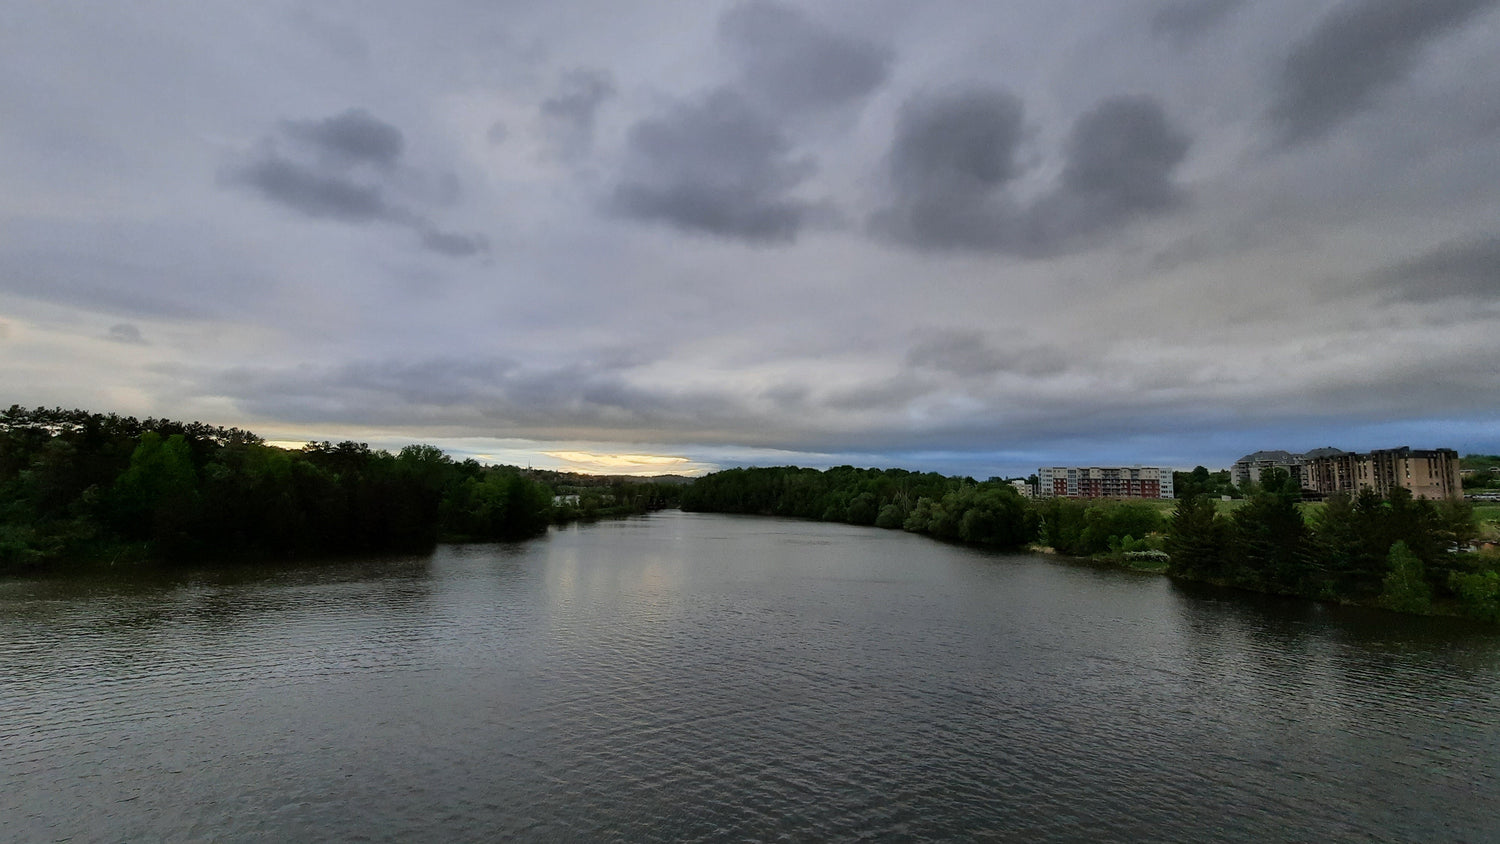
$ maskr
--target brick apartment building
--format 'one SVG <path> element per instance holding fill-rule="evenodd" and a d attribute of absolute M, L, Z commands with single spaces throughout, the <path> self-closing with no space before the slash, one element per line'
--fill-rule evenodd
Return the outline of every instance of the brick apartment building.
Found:
<path fill-rule="evenodd" d="M 1172 469 L 1168 468 L 1135 466 L 1131 467 L 1045 467 L 1038 470 L 1038 493 L 1039 497 L 1166 499 L 1174 498 Z"/>

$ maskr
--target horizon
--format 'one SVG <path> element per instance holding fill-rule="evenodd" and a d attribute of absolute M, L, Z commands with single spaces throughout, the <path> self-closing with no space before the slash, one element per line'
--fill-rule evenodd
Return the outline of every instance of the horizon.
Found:
<path fill-rule="evenodd" d="M 426 442 L 459 459 L 595 474 L 702 474 L 731 466 L 880 467 L 975 477 L 1024 477 L 1045 466 L 1221 467 L 1257 450 L 1452 448 L 1462 455 L 1500 453 L 1500 129 L 1499 0 L 1131 0 L 1116 4 L 1027 0 L 997 10 L 955 0 L 912 6 L 887 0 L 608 4 L 447 1 L 424 10 L 382 0 L 351 10 L 209 3 L 168 10 L 102 6 L 81 17 L 49 4 L 18 4 L 0 35 L 0 395 L 24 407 L 60 407 L 244 428 L 277 443 L 353 439 L 381 449 Z"/>

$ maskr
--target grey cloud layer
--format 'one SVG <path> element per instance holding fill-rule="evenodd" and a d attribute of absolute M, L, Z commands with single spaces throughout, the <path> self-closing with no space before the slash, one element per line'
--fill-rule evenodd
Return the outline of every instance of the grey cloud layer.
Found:
<path fill-rule="evenodd" d="M 1457 298 L 1500 303 L 1500 235 L 1492 235 L 1484 238 L 1447 243 L 1413 259 L 1375 274 L 1373 280 L 1376 287 L 1386 292 L 1393 299 L 1409 302 L 1431 302 Z"/>
<path fill-rule="evenodd" d="M 1180 0 L 1160 9 L 1151 20 L 1153 31 L 1160 35 L 1168 36 L 1179 41 L 1192 41 L 1223 22 L 1245 4 L 1246 0 Z"/>
<path fill-rule="evenodd" d="M 0 30 L 0 218 L 0 389 L 19 402 L 65 403 L 298 432 L 381 425 L 402 436 L 517 436 L 818 450 L 1023 450 L 1147 462 L 1141 441 L 1177 448 L 1185 432 L 1222 436 L 1228 458 L 1263 447 L 1354 446 L 1338 430 L 1417 431 L 1424 445 L 1453 445 L 1451 430 L 1494 431 L 1500 344 L 1500 151 L 1494 0 L 1137 0 L 1127 3 L 852 0 L 528 4 L 448 0 L 432 8 L 375 0 L 308 13 L 272 4 L 196 4 L 167 20 L 162 8 L 101 6 L 82 18 L 55 4 L 14 4 L 14 24 Z"/>
<path fill-rule="evenodd" d="M 986 90 L 951 94 L 909 103 L 901 114 L 890 162 L 895 202 L 872 218 L 872 227 L 900 242 L 927 249 L 965 248 L 1035 256 L 1053 255 L 1076 247 L 1091 236 L 1112 231 L 1137 218 L 1165 213 L 1183 203 L 1183 193 L 1174 181 L 1175 170 L 1186 156 L 1191 140 L 1172 125 L 1158 101 L 1146 96 L 1119 96 L 1103 101 L 1076 120 L 1063 153 L 1065 163 L 1056 187 L 1026 206 L 1007 193 L 1007 184 L 1017 177 L 1016 154 L 1023 137 L 1022 103 L 1002 91 Z"/>
<path fill-rule="evenodd" d="M 1495 5 L 1495 0 L 1355 0 L 1338 6 L 1313 32 L 1294 46 L 1281 71 L 1270 115 L 1284 143 L 1295 144 L 1317 140 L 1348 119 L 1375 106 L 1380 93 L 1402 81 L 1416 65 L 1423 49 L 1443 34 L 1451 32 L 1479 12 Z"/>
<path fill-rule="evenodd" d="M 400 130 L 360 109 L 353 109 L 322 120 L 290 120 L 281 122 L 278 135 L 264 137 L 246 162 L 227 168 L 222 178 L 227 183 L 252 189 L 266 199 L 310 217 L 354 224 L 381 222 L 411 229 L 424 249 L 460 258 L 487 251 L 487 240 L 481 235 L 444 232 L 413 205 L 431 200 L 405 189 L 405 181 L 398 171 L 406 142 Z"/>

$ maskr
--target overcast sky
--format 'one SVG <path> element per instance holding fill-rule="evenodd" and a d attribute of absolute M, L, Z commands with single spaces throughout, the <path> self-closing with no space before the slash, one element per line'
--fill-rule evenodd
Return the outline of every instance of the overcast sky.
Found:
<path fill-rule="evenodd" d="M 53 405 L 244 426 L 272 440 L 355 439 L 386 447 L 421 441 L 491 461 L 596 471 L 693 471 L 748 464 L 899 466 L 989 477 L 1081 462 L 1223 467 L 1255 449 L 1438 447 L 1500 453 L 1500 2 L 1496 0 L 822 0 L 818 2 L 222 2 L 0 3 L 0 404 Z"/>

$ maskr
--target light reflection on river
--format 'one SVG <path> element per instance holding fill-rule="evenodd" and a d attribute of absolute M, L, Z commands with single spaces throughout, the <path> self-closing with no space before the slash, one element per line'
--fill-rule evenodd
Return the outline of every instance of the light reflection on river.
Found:
<path fill-rule="evenodd" d="M 1500 840 L 1500 632 L 1470 625 L 1218 592 L 1029 556 L 988 554 L 868 528 L 674 513 L 565 530 L 528 544 L 442 547 L 431 557 L 254 572 L 195 572 L 133 585 L 101 578 L 0 583 L 0 840 L 138 840 L 521 839 L 634 840 L 1005 838 L 1020 840 Z"/>

